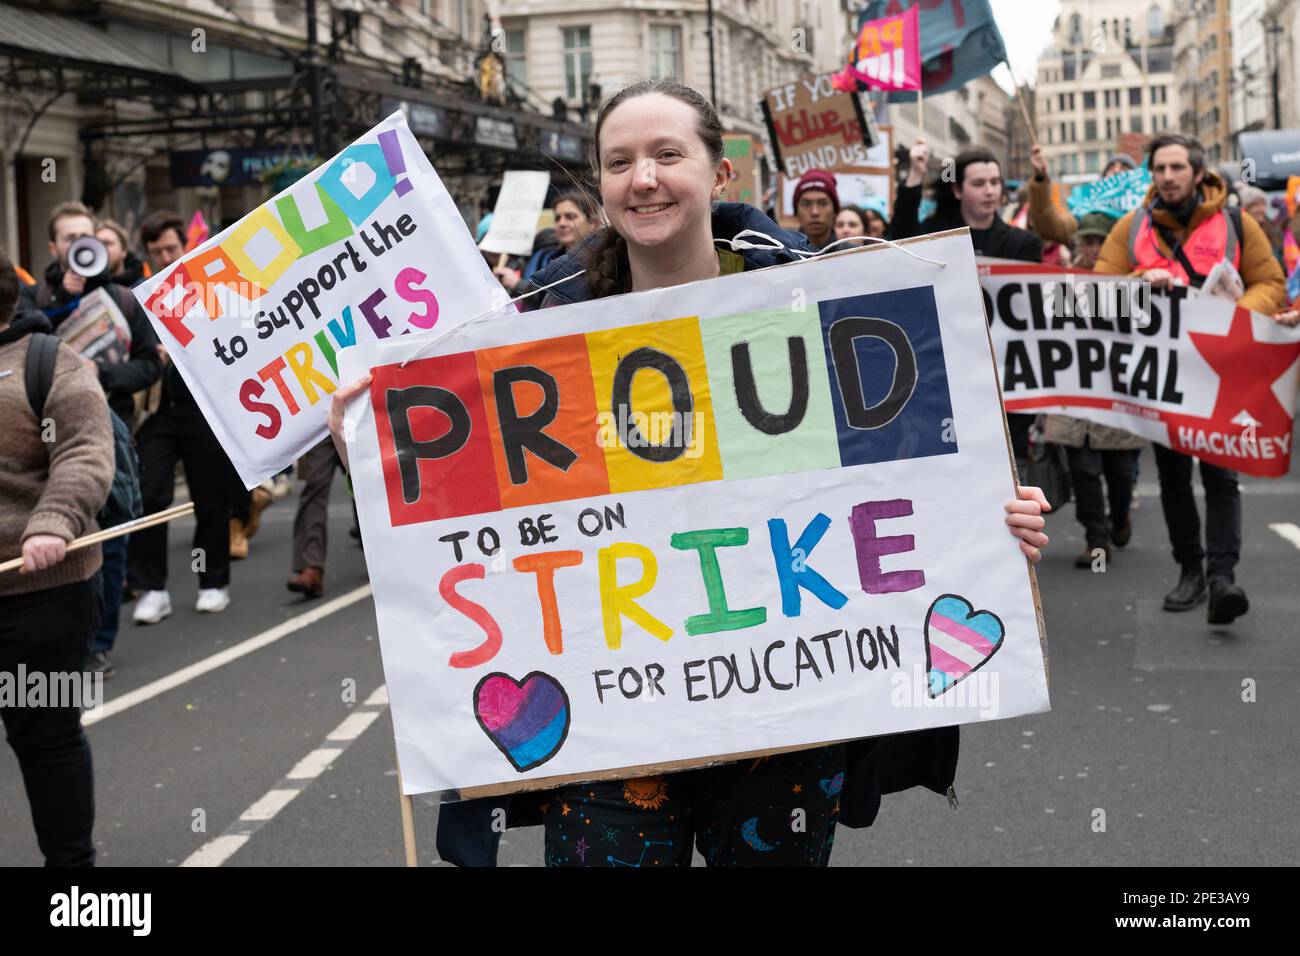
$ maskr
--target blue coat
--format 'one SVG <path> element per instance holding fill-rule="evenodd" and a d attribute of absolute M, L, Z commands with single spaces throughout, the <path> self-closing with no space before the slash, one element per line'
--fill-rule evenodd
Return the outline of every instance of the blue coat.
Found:
<path fill-rule="evenodd" d="M 848 745 L 845 781 L 841 796 L 839 824 L 854 827 L 868 826 L 875 820 L 882 794 L 923 786 L 939 794 L 949 791 L 954 781 L 959 747 L 959 728 L 947 727 L 854 741 Z M 501 833 L 494 821 L 504 818 L 507 827 L 535 826 L 543 824 L 539 804 L 548 801 L 548 791 L 537 791 L 501 797 L 458 801 L 445 794 L 439 813 L 436 843 L 440 857 L 459 866 L 495 866 Z M 716 203 L 712 219 L 714 237 L 731 239 L 745 229 L 761 232 L 784 244 L 787 250 L 740 250 L 747 271 L 803 258 L 787 249 L 811 250 L 803 234 L 783 229 L 758 209 L 741 203 Z M 553 261 L 530 280 L 538 289 L 582 269 L 587 250 L 599 237 L 595 233 L 571 252 Z M 546 292 L 543 306 L 589 301 L 593 296 L 583 274 Z"/>

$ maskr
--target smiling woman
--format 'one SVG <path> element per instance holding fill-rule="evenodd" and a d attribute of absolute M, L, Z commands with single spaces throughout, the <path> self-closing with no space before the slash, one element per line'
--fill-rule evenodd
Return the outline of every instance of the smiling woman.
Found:
<path fill-rule="evenodd" d="M 696 846 L 711 865 L 826 866 L 842 809 L 848 825 L 866 825 L 875 814 L 881 778 L 900 790 L 921 784 L 942 793 L 951 783 L 956 761 L 956 731 L 942 730 L 836 745 L 633 779 L 574 784 L 541 793 L 442 804 L 438 818 L 438 851 L 443 858 L 462 865 L 487 865 L 494 859 L 502 818 L 509 827 L 544 824 L 548 866 L 689 866 Z M 711 104 L 696 91 L 672 81 L 645 81 L 622 90 L 601 108 L 595 123 L 595 171 L 609 224 L 534 275 L 531 283 L 547 290 L 543 307 L 665 287 L 797 261 L 812 250 L 803 235 L 785 230 L 750 205 L 718 201 L 732 174 L 724 155 L 721 124 Z M 1026 555 L 1036 561 L 1045 542 L 1041 512 L 1047 506 L 1038 489 L 1021 489 L 1020 498 L 1005 505 L 1007 524 Z M 368 376 L 334 392 L 329 425 L 340 455 L 347 461 L 341 426 L 346 403 L 369 385 Z M 747 231 L 772 237 L 773 243 L 736 250 L 717 248 Z M 617 396 L 616 375 L 589 394 Z M 628 387 L 635 372 L 636 352 L 625 355 Z M 868 669 L 877 654 L 868 641 L 860 661 Z M 786 668 L 797 677 L 800 660 L 786 659 Z M 740 680 L 749 660 L 737 659 L 736 680 Z M 690 674 L 698 696 L 700 674 Z M 770 657 L 778 665 L 779 646 Z M 752 684 L 752 668 L 742 679 Z M 793 567 L 780 559 L 777 569 Z"/>

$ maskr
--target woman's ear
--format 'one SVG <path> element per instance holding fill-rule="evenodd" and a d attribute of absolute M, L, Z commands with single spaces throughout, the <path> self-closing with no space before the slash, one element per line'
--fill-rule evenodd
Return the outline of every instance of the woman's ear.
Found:
<path fill-rule="evenodd" d="M 715 172 L 715 179 L 712 191 L 712 198 L 716 201 L 721 199 L 730 183 L 736 177 L 732 165 L 728 159 L 722 158 Z"/>

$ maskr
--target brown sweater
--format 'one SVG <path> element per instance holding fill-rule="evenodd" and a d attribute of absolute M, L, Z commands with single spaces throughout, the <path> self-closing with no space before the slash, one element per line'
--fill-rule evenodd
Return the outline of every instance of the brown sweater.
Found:
<path fill-rule="evenodd" d="M 19 315 L 13 323 L 0 326 L 0 562 L 20 556 L 22 542 L 34 534 L 52 534 L 67 541 L 98 530 L 94 519 L 107 497 L 115 469 L 113 438 L 104 395 L 96 376 L 68 346 L 60 345 L 52 384 L 44 409 L 44 423 L 38 422 L 27 399 L 24 366 L 32 336 L 17 336 L 30 313 Z M 70 552 L 60 564 L 28 575 L 17 570 L 0 573 L 0 597 L 60 586 L 88 579 L 101 566 L 101 549 L 96 545 Z"/>

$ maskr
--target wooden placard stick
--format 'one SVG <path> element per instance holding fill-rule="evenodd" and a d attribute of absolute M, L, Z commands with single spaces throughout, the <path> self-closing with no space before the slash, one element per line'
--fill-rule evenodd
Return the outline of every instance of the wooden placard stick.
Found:
<path fill-rule="evenodd" d="M 183 504 L 81 537 L 68 544 L 64 554 L 98 543 L 171 521 L 192 513 L 194 509 L 193 501 Z M 0 573 L 21 568 L 23 561 L 22 556 L 0 563 Z"/>

